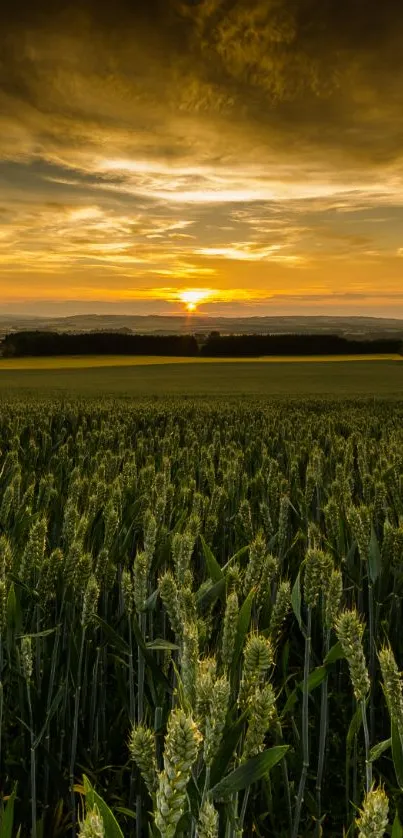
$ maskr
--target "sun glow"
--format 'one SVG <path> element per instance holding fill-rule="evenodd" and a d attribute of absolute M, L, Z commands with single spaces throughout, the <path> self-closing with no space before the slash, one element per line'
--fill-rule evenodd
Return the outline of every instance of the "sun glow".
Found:
<path fill-rule="evenodd" d="M 179 295 L 179 299 L 184 303 L 188 312 L 194 312 L 196 309 L 198 304 L 207 300 L 212 295 L 212 291 L 205 289 L 191 289 L 189 290 L 181 291 Z"/>

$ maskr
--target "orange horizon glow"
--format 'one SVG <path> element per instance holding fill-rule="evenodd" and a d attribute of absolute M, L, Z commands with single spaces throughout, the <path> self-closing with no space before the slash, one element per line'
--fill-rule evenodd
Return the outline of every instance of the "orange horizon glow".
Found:
<path fill-rule="evenodd" d="M 121 314 L 154 314 L 176 315 L 182 312 L 190 317 L 199 313 L 199 305 L 203 316 L 221 316 L 310 315 L 333 314 L 337 316 L 349 316 L 354 315 L 388 317 L 403 317 L 403 294 L 396 288 L 382 297 L 375 285 L 375 276 L 370 280 L 366 275 L 367 292 L 363 293 L 365 286 L 359 289 L 356 309 L 352 311 L 351 301 L 335 288 L 335 283 L 322 283 L 319 278 L 304 276 L 292 289 L 273 283 L 270 289 L 248 288 L 199 288 L 171 286 L 160 286 L 133 288 L 125 288 L 125 277 L 120 284 L 114 276 L 114 287 L 104 288 L 96 282 L 67 289 L 55 287 L 52 273 L 46 285 L 42 276 L 42 297 L 34 296 L 28 284 L 20 289 L 21 294 L 12 293 L 9 284 L 3 286 L 0 268 L 0 290 L 2 298 L 2 313 L 12 312 L 33 313 L 34 309 L 45 315 L 51 310 L 53 305 L 60 306 L 60 313 L 80 313 L 84 304 L 86 313 L 101 313 L 100 307 L 110 304 L 110 313 L 118 306 Z"/>

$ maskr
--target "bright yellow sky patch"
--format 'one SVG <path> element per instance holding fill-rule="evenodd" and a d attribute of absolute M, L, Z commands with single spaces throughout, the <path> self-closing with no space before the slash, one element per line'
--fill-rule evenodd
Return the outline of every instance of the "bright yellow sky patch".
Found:
<path fill-rule="evenodd" d="M 189 312 L 195 311 L 198 304 L 206 300 L 215 293 L 207 289 L 190 289 L 179 292 L 178 296 L 181 301 L 185 304 L 186 308 Z"/>

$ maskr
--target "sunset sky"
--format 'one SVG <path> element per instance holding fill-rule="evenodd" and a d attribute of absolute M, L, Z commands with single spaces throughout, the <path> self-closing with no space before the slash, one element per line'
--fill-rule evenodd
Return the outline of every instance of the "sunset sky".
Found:
<path fill-rule="evenodd" d="M 403 2 L 396 0 L 132 0 L 37 0 L 28 4 L 13 0 L 2 9 L 0 39 L 0 312 L 69 313 L 82 312 L 177 313 L 189 305 L 204 314 L 352 314 L 403 317 Z"/>

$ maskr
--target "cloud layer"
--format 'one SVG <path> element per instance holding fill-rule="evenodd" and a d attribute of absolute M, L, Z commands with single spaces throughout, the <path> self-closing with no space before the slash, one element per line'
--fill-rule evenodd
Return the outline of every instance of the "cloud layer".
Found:
<path fill-rule="evenodd" d="M 178 288 L 215 288 L 217 300 L 206 304 L 206 311 L 250 305 L 265 314 L 280 300 L 284 310 L 369 311 L 403 315 L 402 286 L 403 165 L 401 143 L 403 124 L 403 7 L 401 3 L 353 0 L 163 0 L 65 3 L 59 0 L 26 4 L 17 1 L 7 7 L 0 36 L 0 293 L 4 305 L 33 300 L 138 301 L 139 308 L 164 298 L 175 308 Z"/>

